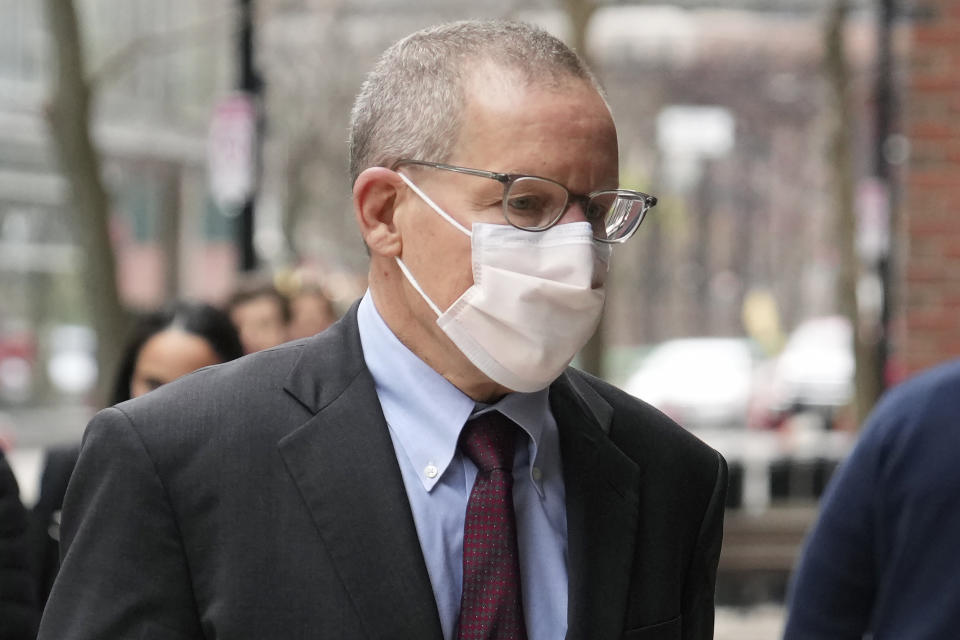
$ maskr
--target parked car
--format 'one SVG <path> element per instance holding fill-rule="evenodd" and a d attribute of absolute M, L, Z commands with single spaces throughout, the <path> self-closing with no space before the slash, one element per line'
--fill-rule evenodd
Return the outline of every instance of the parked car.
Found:
<path fill-rule="evenodd" d="M 47 363 L 47 374 L 54 388 L 61 393 L 71 396 L 82 397 L 93 389 L 97 381 L 98 369 L 96 358 L 96 335 L 91 328 L 83 325 L 64 324 L 51 327 L 48 338 L 50 354 Z"/>
<path fill-rule="evenodd" d="M 0 404 L 18 404 L 27 401 L 32 393 L 34 368 L 36 359 L 36 348 L 33 333 L 24 329 L 17 330 L 8 329 L 0 331 Z"/>
<path fill-rule="evenodd" d="M 729 337 L 695 337 L 669 340 L 654 347 L 623 386 L 627 392 L 655 406 L 688 429 L 741 428 L 746 427 L 748 403 L 750 398 L 758 350 L 749 339 Z"/>
<path fill-rule="evenodd" d="M 769 375 L 763 377 L 764 383 L 758 389 L 752 414 L 752 427 L 777 428 L 789 418 L 800 413 L 811 413 L 821 416 L 826 426 L 831 427 L 837 412 L 851 402 L 855 367 L 852 326 L 844 316 L 823 316 L 809 319 L 800 323 L 789 336 L 781 353 L 771 362 Z"/>

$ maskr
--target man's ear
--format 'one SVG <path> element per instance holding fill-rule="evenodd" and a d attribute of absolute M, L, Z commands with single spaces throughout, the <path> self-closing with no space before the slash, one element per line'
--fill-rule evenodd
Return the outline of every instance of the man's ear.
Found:
<path fill-rule="evenodd" d="M 394 220 L 395 207 L 405 185 L 397 173 L 383 167 L 370 167 L 358 175 L 353 188 L 353 207 L 363 239 L 372 254 L 392 257 L 400 255 L 402 246 L 401 237 Z"/>

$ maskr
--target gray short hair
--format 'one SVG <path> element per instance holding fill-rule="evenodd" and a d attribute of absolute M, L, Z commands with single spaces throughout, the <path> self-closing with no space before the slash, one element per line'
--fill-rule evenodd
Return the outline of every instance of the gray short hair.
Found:
<path fill-rule="evenodd" d="M 600 91 L 599 84 L 579 56 L 558 39 L 538 27 L 524 23 L 504 21 L 462 21 L 428 28 L 409 35 L 386 50 L 364 82 L 352 109 L 350 131 L 350 170 L 352 183 L 364 169 L 374 166 L 389 166 L 401 157 L 441 162 L 448 158 L 457 139 L 464 102 L 464 83 L 470 71 L 486 61 L 516 72 L 527 82 L 554 85 L 571 78 L 587 80 Z"/>

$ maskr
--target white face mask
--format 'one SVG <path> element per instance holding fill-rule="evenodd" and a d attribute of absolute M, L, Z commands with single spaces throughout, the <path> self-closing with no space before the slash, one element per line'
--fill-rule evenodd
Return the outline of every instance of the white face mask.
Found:
<path fill-rule="evenodd" d="M 562 224 L 540 232 L 525 231 L 506 224 L 473 223 L 472 233 L 446 213 L 404 175 L 400 174 L 406 184 L 437 213 L 472 239 L 472 259 L 474 282 L 446 311 L 441 311 L 426 294 L 400 258 L 395 258 L 406 278 L 438 316 L 438 325 L 474 366 L 495 382 L 513 391 L 530 392 L 543 389 L 558 377 L 595 331 L 602 311 L 605 293 L 602 286 L 609 263 L 610 246 L 593 240 L 591 225 L 587 222 Z"/>

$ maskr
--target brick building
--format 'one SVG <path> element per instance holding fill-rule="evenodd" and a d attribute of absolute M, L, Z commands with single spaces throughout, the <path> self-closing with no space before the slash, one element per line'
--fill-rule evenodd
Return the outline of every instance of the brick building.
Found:
<path fill-rule="evenodd" d="M 910 142 L 910 159 L 905 178 L 905 196 L 902 204 L 904 240 L 899 257 L 903 284 L 899 301 L 899 359 L 906 372 L 910 373 L 960 355 L 960 196 L 960 72 L 960 0 L 917 0 L 912 30 L 912 50 L 904 113 L 904 130 Z"/>

